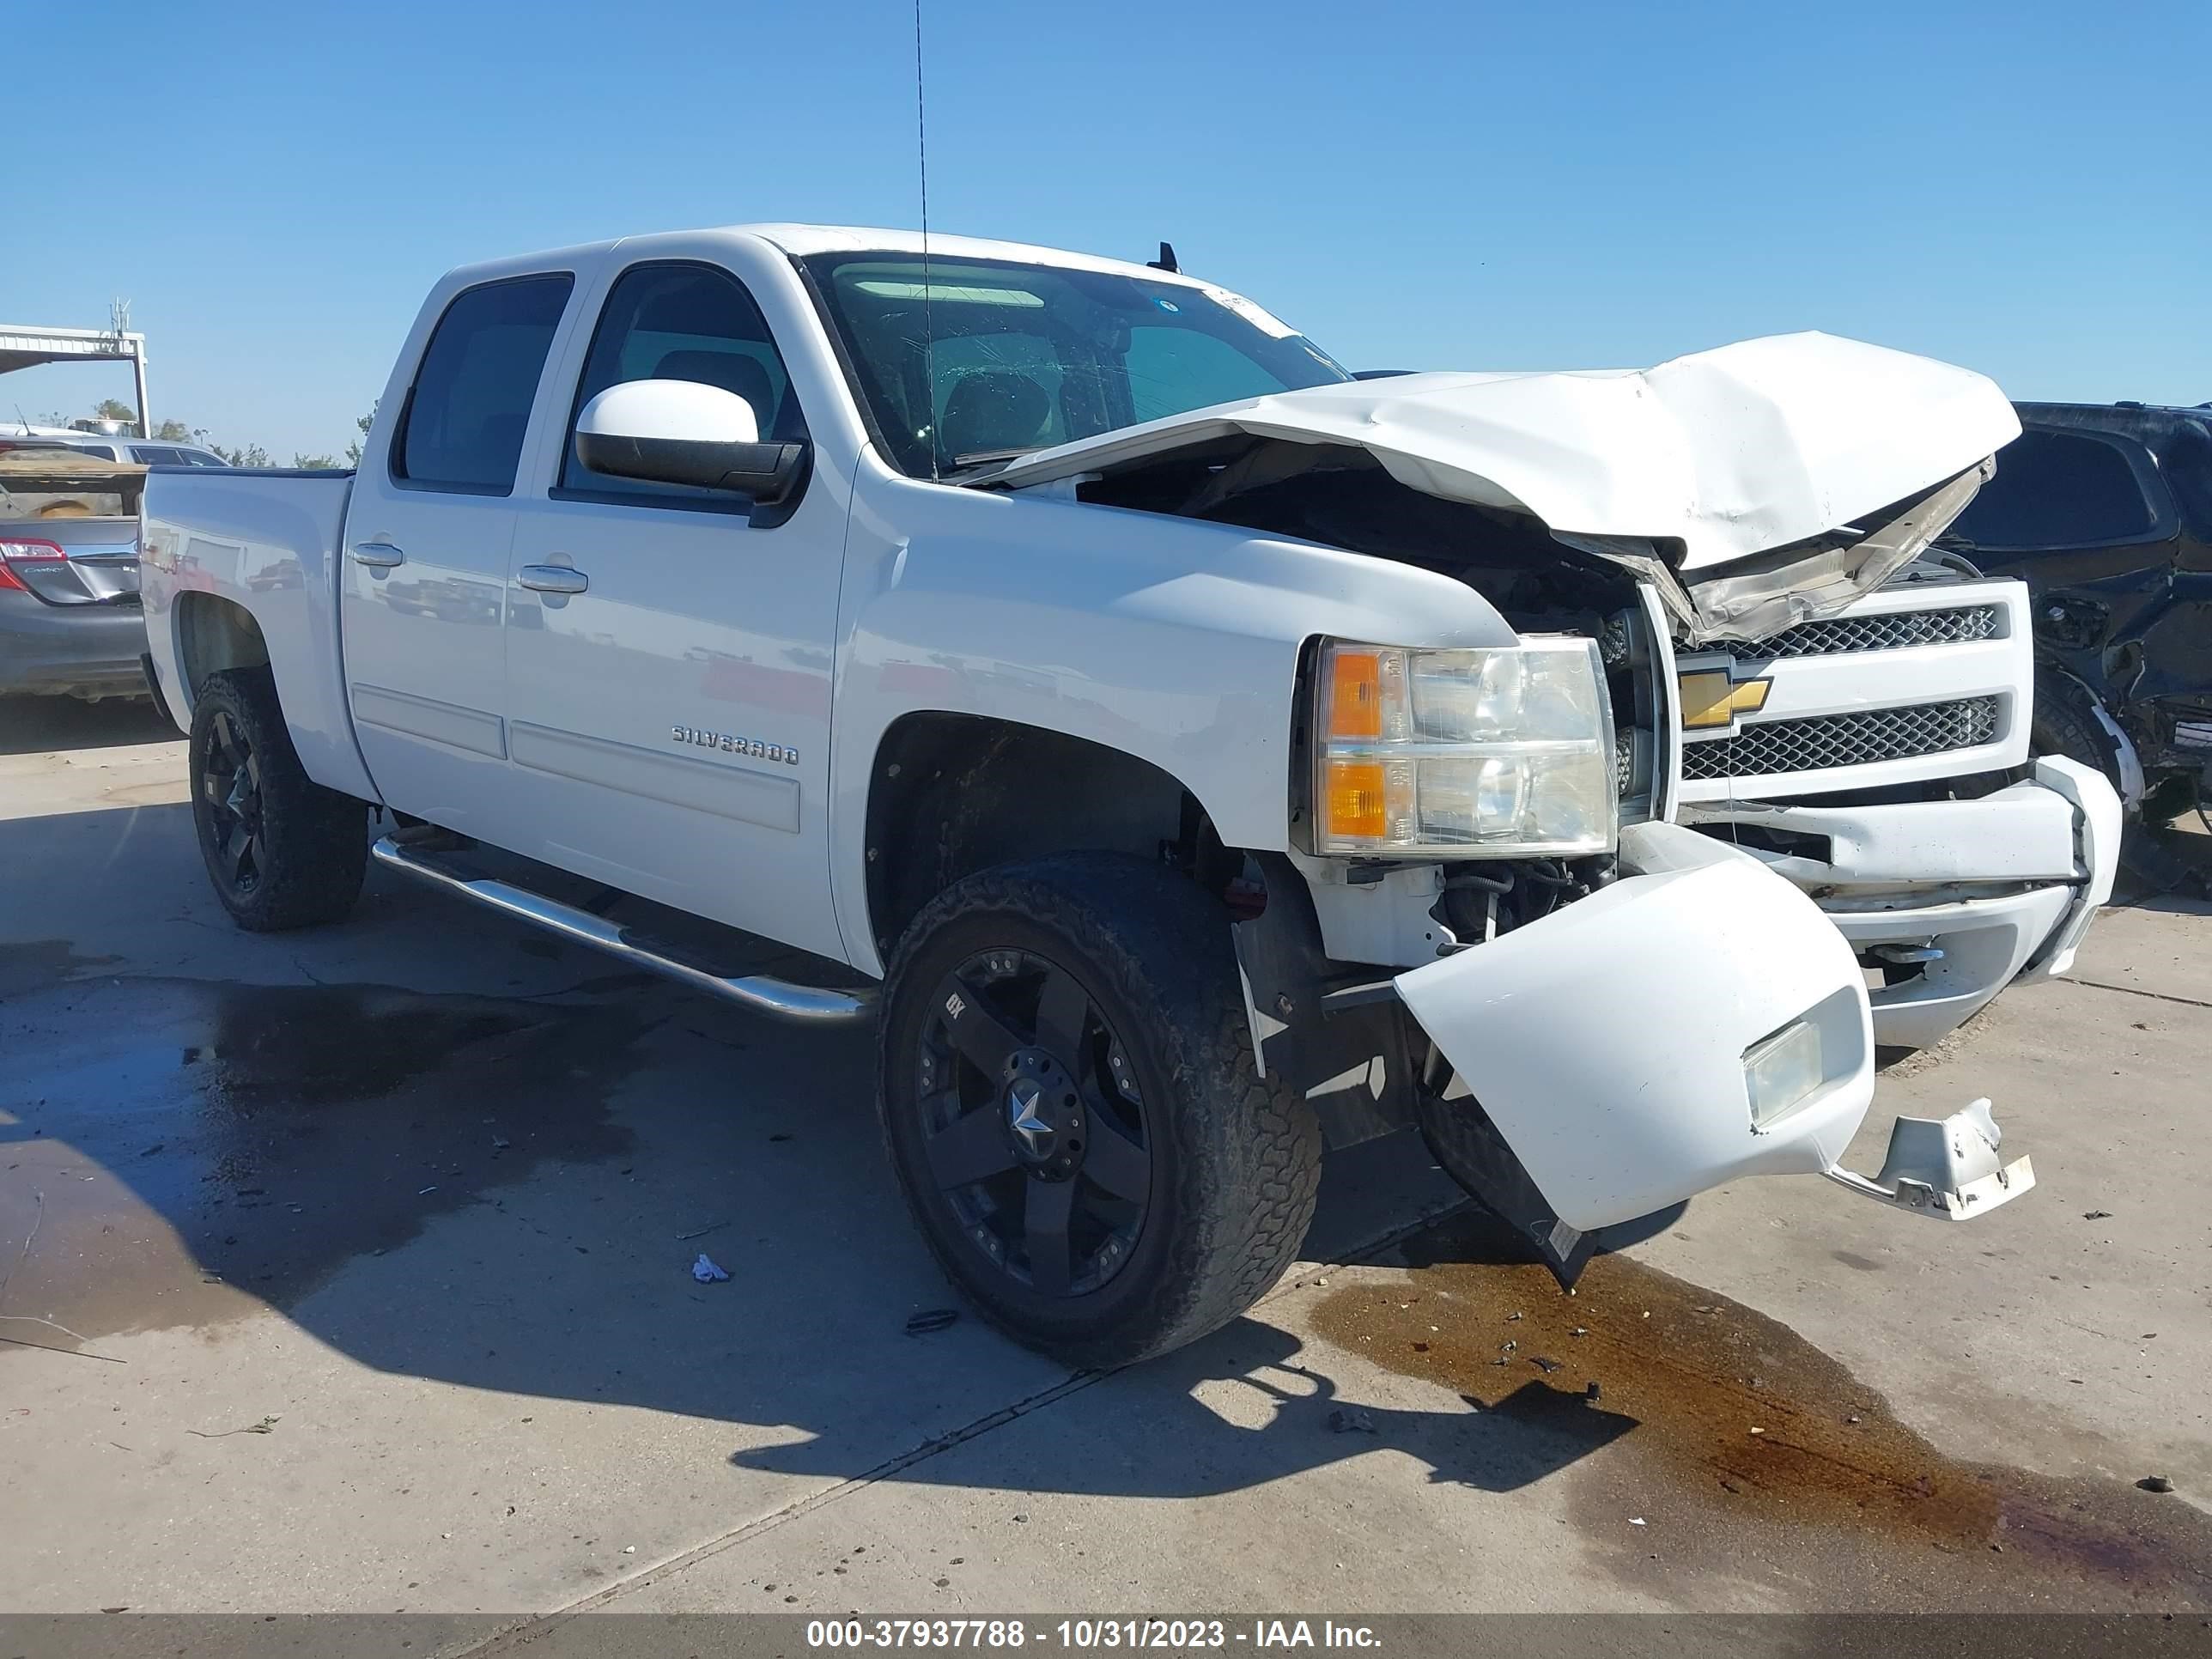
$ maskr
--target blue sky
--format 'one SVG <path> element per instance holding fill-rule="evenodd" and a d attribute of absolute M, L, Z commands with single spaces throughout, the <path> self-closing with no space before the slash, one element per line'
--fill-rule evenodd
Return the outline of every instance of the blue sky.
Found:
<path fill-rule="evenodd" d="M 2212 7 L 2201 0 L 2081 4 L 1562 4 L 1252 0 L 925 0 L 933 228 L 1143 258 L 1165 236 L 1190 270 L 1249 293 L 1353 367 L 1516 368 L 1638 365 L 1749 335 L 1817 327 L 1967 363 L 2023 398 L 2212 399 L 2212 196 L 2202 109 L 2212 69 Z M 149 335 L 154 410 L 276 453 L 342 449 L 434 276 L 469 260 L 630 232 L 781 217 L 908 226 L 917 222 L 910 0 L 682 5 L 386 0 L 371 7 L 115 3 L 9 9 L 9 144 L 55 159 L 23 171 L 0 226 L 0 322 L 100 325 L 118 295 Z M 130 390 L 126 369 L 40 368 L 0 378 L 0 414 L 73 410 Z"/>

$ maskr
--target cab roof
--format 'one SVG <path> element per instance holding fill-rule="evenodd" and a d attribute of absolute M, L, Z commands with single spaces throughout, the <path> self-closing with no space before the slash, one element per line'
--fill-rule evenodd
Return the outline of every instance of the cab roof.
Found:
<path fill-rule="evenodd" d="M 922 234 L 908 229 L 783 222 L 758 222 L 703 228 L 672 234 L 757 239 L 795 257 L 839 252 L 878 252 L 919 258 L 924 251 Z M 1210 286 L 1184 274 L 1168 272 L 1142 263 L 1016 242 L 931 232 L 927 251 L 933 258 L 998 260 L 1042 264 L 1203 288 Z M 471 280 L 479 271 L 507 270 L 521 265 L 607 255 L 647 235 L 641 234 L 459 267 L 452 276 Z"/>

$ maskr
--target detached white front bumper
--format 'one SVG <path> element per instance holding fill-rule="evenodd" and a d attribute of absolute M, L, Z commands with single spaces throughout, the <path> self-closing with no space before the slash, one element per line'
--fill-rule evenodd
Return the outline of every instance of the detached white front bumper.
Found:
<path fill-rule="evenodd" d="M 1646 1214 L 1741 1176 L 1813 1172 L 1925 1213 L 1959 1216 L 1993 1206 L 2033 1184 L 2026 1160 L 1999 1171 L 1985 1102 L 1940 1121 L 1903 1119 L 1881 1175 L 1871 1180 L 1842 1170 L 1839 1160 L 1872 1103 L 1874 1041 L 1867 993 L 1853 951 L 1820 911 L 1792 884 L 1722 842 L 1675 825 L 1646 823 L 1622 832 L 1620 880 L 1537 922 L 1395 978 L 1399 995 L 1456 1072 L 1446 1097 L 1477 1100 L 1560 1220 L 1580 1232 Z M 1747 1063 L 1783 1036 L 1796 1045 L 1796 1081 L 1756 1113 Z"/>
<path fill-rule="evenodd" d="M 1931 1047 L 2014 982 L 2065 974 L 2098 908 L 2109 898 L 2118 862 L 2120 801 L 2102 774 L 2062 757 L 2035 761 L 2033 779 L 1978 799 L 1856 806 L 1735 803 L 1686 807 L 1684 818 L 1727 836 L 1738 827 L 1766 842 L 1741 848 L 1812 896 L 1863 963 L 1918 969 L 1870 994 L 1874 1039 L 1882 1046 Z M 1810 857 L 1787 846 L 1798 836 L 1826 855 Z"/>

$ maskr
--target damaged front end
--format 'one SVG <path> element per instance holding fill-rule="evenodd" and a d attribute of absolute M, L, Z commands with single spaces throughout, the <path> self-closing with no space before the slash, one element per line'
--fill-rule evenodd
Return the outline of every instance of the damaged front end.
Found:
<path fill-rule="evenodd" d="M 1344 746 L 1324 695 L 1345 647 L 1323 641 L 1309 665 L 1291 852 L 1262 857 L 1268 907 L 1236 932 L 1259 1061 L 1313 1100 L 1333 1145 L 1418 1123 L 1443 1164 L 1571 1284 L 1600 1228 L 1648 1214 L 1744 1175 L 1806 1172 L 1911 1212 L 1957 1218 L 1990 1211 L 2033 1185 L 2027 1160 L 2002 1161 L 1986 1101 L 1940 1120 L 1899 1119 L 1881 1170 L 1863 1176 L 1840 1162 L 1872 1103 L 1876 1027 L 1861 952 L 1773 854 L 1681 826 L 1693 746 L 1760 706 L 1735 667 L 1771 640 L 1827 641 L 1867 610 L 1911 609 L 1877 592 L 1924 555 L 1990 472 L 1990 454 L 2016 430 L 2001 394 L 1978 377 L 1837 341 L 1757 342 L 1632 377 L 1412 377 L 1382 395 L 1329 387 L 1197 415 L 1087 445 L 1085 465 L 1035 457 L 1009 471 L 1016 488 L 1050 482 L 1086 501 L 1229 523 L 1430 568 L 1465 581 L 1493 603 L 1529 647 L 1585 640 L 1608 708 L 1619 830 L 1606 845 L 1424 844 L 1423 720 L 1408 690 L 1402 750 L 1379 728 Z M 2067 954 L 2100 884 L 2069 848 L 2015 931 L 2025 944 L 1994 982 Z M 1808 737 L 1832 744 L 1854 708 L 1875 702 L 1867 660 L 1800 676 L 1839 689 L 1837 709 L 1806 712 Z M 2024 699 L 2023 642 L 1960 653 L 1954 675 L 1996 677 L 1971 696 Z M 2035 801 L 2000 800 L 1983 826 L 2069 811 L 2063 780 L 2035 780 Z M 1325 833 L 1339 813 L 1369 810 L 1413 837 L 1360 842 Z M 1876 419 L 1877 392 L 1900 377 L 1922 395 L 1902 420 Z M 2025 754 L 2011 725 L 1984 732 L 1978 717 L 1966 738 L 2015 764 Z M 1428 653 L 1413 647 L 1358 647 L 1410 681 Z M 1455 728 L 1437 752 L 1484 755 L 1508 746 Z M 1932 780 L 1953 764 L 1929 749 L 1907 771 Z M 1446 673 L 1487 681 L 1473 662 Z"/>
<path fill-rule="evenodd" d="M 1995 1162 L 1998 1133 L 1984 1100 L 1942 1121 L 1899 1118 L 1882 1170 L 1869 1177 L 1841 1164 L 1875 1095 L 1874 1048 L 1868 998 L 1851 951 L 1814 905 L 1753 859 L 1689 830 L 1650 822 L 1625 829 L 1612 878 L 1510 930 L 1466 948 L 1447 929 L 1436 960 L 1398 972 L 1364 970 L 1328 957 L 1305 881 L 1285 860 L 1269 869 L 1269 908 L 1236 930 L 1260 1062 L 1309 1096 L 1338 1142 L 1417 1122 L 1450 1173 L 1508 1223 L 1565 1285 L 1582 1270 L 1599 1228 L 1644 1216 L 1736 1178 L 1761 1174 L 1816 1173 L 1911 1212 L 1959 1219 L 1994 1208 L 2034 1184 L 2028 1161 Z"/>

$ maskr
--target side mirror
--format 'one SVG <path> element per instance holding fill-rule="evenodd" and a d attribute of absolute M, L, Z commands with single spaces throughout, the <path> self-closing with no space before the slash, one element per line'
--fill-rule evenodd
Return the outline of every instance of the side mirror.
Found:
<path fill-rule="evenodd" d="M 612 386 L 590 399 L 578 418 L 574 438 L 577 458 L 594 472 L 649 482 L 688 485 L 743 494 L 761 506 L 785 501 L 804 479 L 809 447 L 805 443 L 761 442 L 757 413 L 746 399 L 724 388 L 692 381 L 647 379 Z"/>

